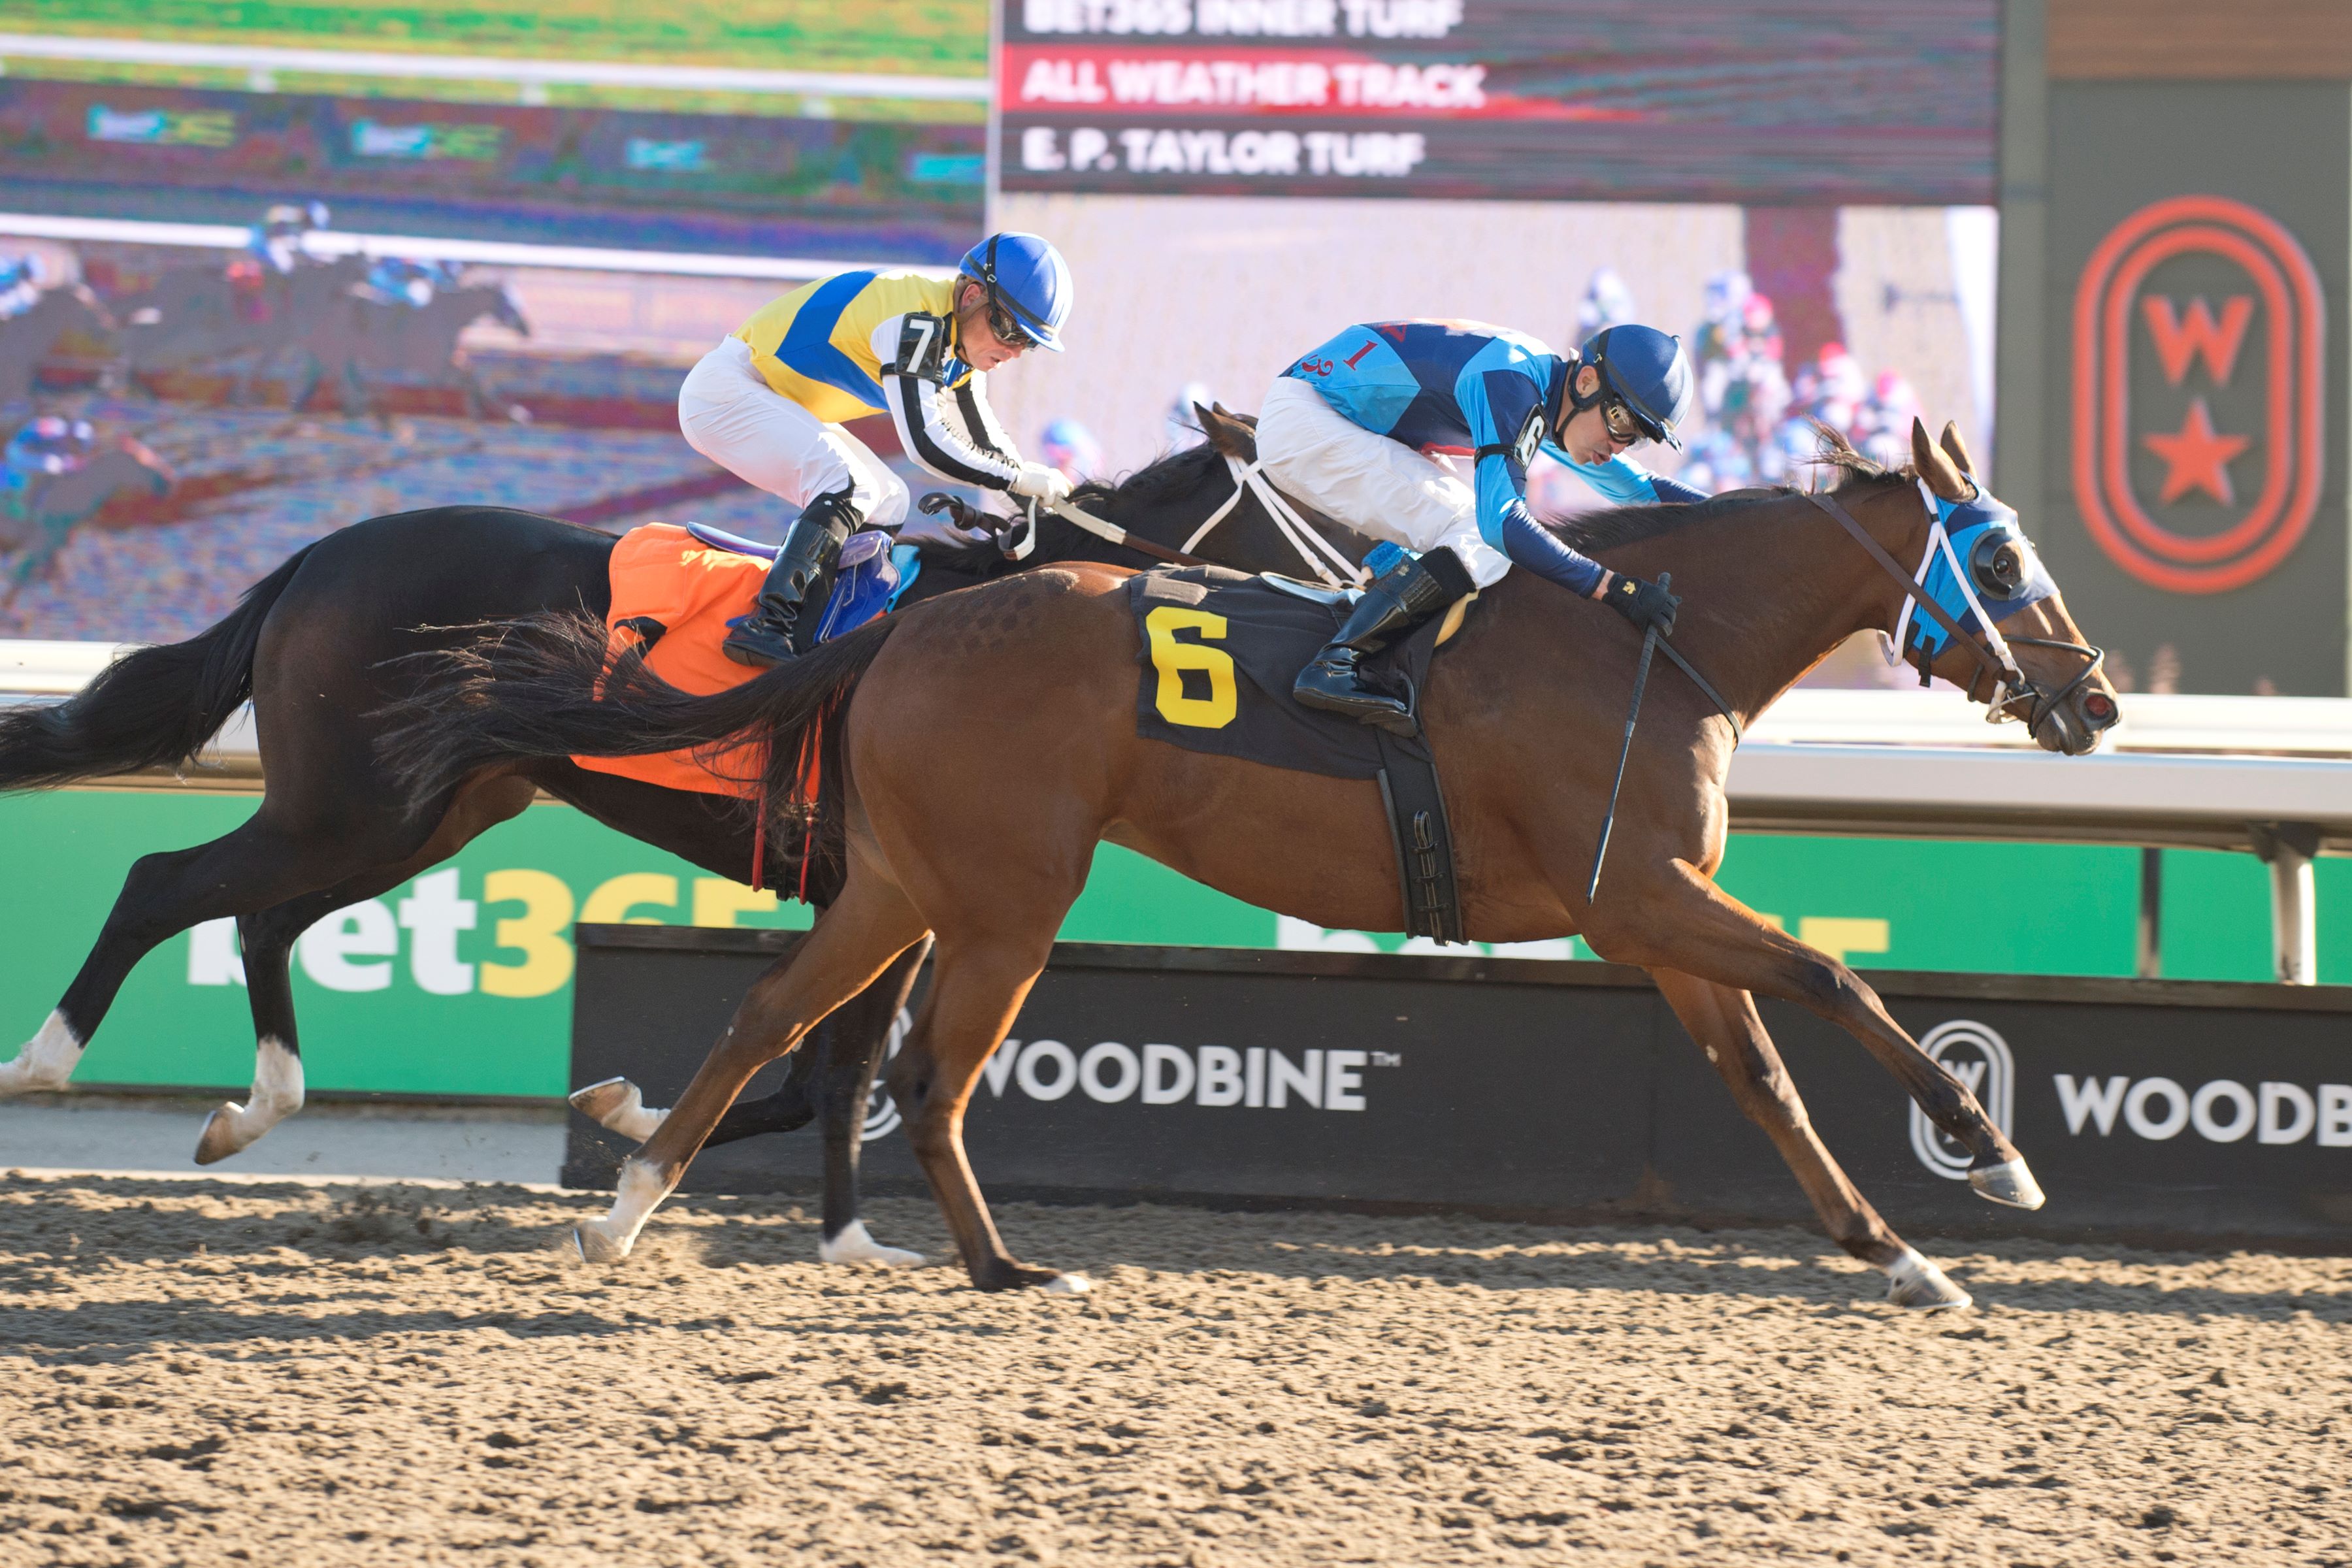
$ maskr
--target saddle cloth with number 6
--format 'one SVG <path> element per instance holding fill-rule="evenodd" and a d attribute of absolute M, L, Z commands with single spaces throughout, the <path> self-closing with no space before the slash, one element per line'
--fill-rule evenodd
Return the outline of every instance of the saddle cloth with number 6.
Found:
<path fill-rule="evenodd" d="M 1216 566 L 1147 572 L 1132 579 L 1128 589 L 1141 641 L 1138 735 L 1190 749 L 1340 778 L 1374 780 L 1384 769 L 1381 732 L 1349 718 L 1301 706 L 1290 694 L 1297 674 L 1339 629 L 1349 606 L 1298 597 L 1252 576 Z M 1441 628 L 1433 622 L 1364 668 L 1374 684 L 1399 695 L 1422 689 Z M 1391 748 L 1423 763 L 1433 762 L 1424 735 L 1384 737 Z"/>

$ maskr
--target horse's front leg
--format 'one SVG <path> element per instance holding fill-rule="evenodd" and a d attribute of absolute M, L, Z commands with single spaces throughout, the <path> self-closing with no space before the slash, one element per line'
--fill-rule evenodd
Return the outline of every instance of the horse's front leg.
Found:
<path fill-rule="evenodd" d="M 1800 1005 L 1852 1033 L 1891 1072 L 1932 1121 L 1971 1152 L 1969 1181 L 1979 1194 L 1998 1204 L 2031 1209 L 2041 1207 L 2044 1197 L 2016 1148 L 1992 1122 L 1970 1090 L 1927 1055 L 1891 1016 L 1874 992 L 1844 964 L 1768 924 L 1683 861 L 1662 859 L 1639 868 L 1633 865 L 1586 917 L 1583 934 L 1601 956 L 1650 969 L 1674 969 L 1730 988 L 1769 995 Z"/>
<path fill-rule="evenodd" d="M 1743 1112 L 1769 1136 L 1809 1196 L 1831 1237 L 1850 1253 L 1889 1276 L 1889 1299 L 1909 1308 L 1966 1308 L 1970 1299 L 1929 1261 L 1898 1237 L 1843 1172 L 1811 1127 L 1809 1115 L 1748 994 L 1668 969 L 1653 973 L 1666 1001 L 1727 1085 Z"/>

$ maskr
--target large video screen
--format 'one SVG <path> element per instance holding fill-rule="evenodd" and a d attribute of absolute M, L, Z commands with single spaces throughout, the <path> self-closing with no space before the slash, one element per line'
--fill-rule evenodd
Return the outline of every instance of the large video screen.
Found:
<path fill-rule="evenodd" d="M 771 0 L 636 5 L 621 0 L 285 0 L 249 8 L 158 0 L 0 1 L 0 637 L 158 642 L 201 631 L 287 554 L 333 529 L 381 513 L 464 500 L 522 506 L 611 529 L 690 516 L 771 539 L 789 521 L 782 504 L 711 467 L 678 437 L 675 399 L 683 372 L 772 295 L 841 266 L 950 266 L 984 226 L 988 44 L 986 0 Z"/>

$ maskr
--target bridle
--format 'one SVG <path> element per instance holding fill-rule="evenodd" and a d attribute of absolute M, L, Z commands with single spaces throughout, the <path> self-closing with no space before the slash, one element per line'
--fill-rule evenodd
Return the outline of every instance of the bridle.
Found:
<path fill-rule="evenodd" d="M 1215 564 L 1193 553 L 1204 539 L 1236 509 L 1245 494 L 1255 493 L 1282 537 L 1317 580 L 1334 591 L 1365 585 L 1370 577 L 1311 526 L 1264 476 L 1262 459 L 1244 464 L 1229 454 L 1221 454 L 1236 485 L 1232 494 L 1189 536 L 1181 549 L 1172 549 L 1144 540 L 1068 502 L 1041 503 L 1033 497 L 1024 503 L 1028 525 L 1014 543 L 1000 543 L 1009 560 L 1025 561 L 1037 542 L 1036 514 L 1042 509 L 1110 543 L 1168 563 L 1187 567 Z"/>
<path fill-rule="evenodd" d="M 2102 668 L 2105 651 L 2097 646 L 2036 637 L 2005 637 L 1979 598 L 1971 573 L 1958 560 L 1942 520 L 1931 510 L 1928 539 L 1916 572 L 1906 573 L 1832 494 L 1806 491 L 1806 498 L 1836 521 L 1900 586 L 1905 599 L 1891 636 L 1900 650 L 1915 606 L 1975 658 L 1993 687 L 1987 700 L 1988 721 L 2021 721 L 2037 738 L 2042 722 Z M 2072 680 L 2053 689 L 2023 674 L 2011 651 L 2012 646 L 2037 647 L 2082 655 L 2085 664 Z M 1939 554 L 1948 566 L 1983 635 L 1970 636 L 1954 616 L 1922 588 Z M 1914 664 L 1926 685 L 1931 659 L 1923 645 Z M 1973 698 L 1978 680 L 1972 679 L 1969 694 Z"/>

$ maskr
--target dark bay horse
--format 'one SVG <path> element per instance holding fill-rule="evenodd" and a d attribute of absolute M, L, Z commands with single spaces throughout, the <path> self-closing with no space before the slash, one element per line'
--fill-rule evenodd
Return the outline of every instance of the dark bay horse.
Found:
<path fill-rule="evenodd" d="M 302 1104 L 303 1084 L 288 962 L 292 942 L 319 918 L 404 883 L 547 791 L 607 825 L 729 879 L 746 879 L 755 852 L 753 815 L 732 797 L 673 790 L 579 768 L 562 757 L 512 756 L 416 805 L 377 757 L 381 709 L 407 694 L 406 676 L 386 662 L 460 639 L 444 628 L 551 610 L 605 614 L 613 536 L 517 510 L 455 505 L 362 521 L 305 549 L 250 591 L 238 611 L 194 639 L 132 653 L 68 702 L 0 715 L 0 790 L 42 788 L 188 762 L 249 695 L 254 704 L 267 782 L 262 805 L 248 822 L 212 843 L 143 858 L 134 865 L 94 947 L 48 1019 L 13 1061 L 0 1064 L 0 1095 L 62 1088 L 134 963 L 161 942 L 206 919 L 237 918 L 258 1049 L 252 1096 L 213 1111 L 197 1143 L 200 1164 L 238 1152 Z M 837 1051 L 814 1050 L 774 1096 L 739 1107 L 716 1138 L 796 1128 L 821 1112 L 827 1142 L 826 1256 L 832 1260 L 913 1258 L 875 1247 L 856 1219 L 856 1161 L 872 1074 L 923 955 L 918 943 L 836 1020 Z M 1197 411 L 1212 443 L 1169 458 L 1116 486 L 1082 486 L 1076 500 L 1097 515 L 1164 547 L 1180 543 L 1236 491 L 1225 455 L 1255 456 L 1249 423 L 1211 409 Z M 1199 547 L 1219 562 L 1247 570 L 1302 571 L 1299 557 L 1253 490 Z M 1014 571 L 992 543 L 929 552 L 903 605 Z M 1082 560 L 1144 566 L 1149 559 L 1047 516 L 1025 567 Z M 769 835 L 766 880 L 786 885 L 782 836 Z M 1352 560 L 1372 542 L 1317 520 Z"/>
<path fill-rule="evenodd" d="M 1395 930 L 1403 910 L 1377 787 L 1169 746 L 1137 736 L 1138 640 L 1121 570 L 1079 565 L 1030 573 L 895 616 L 718 698 L 690 699 L 625 668 L 611 671 L 604 702 L 586 695 L 604 669 L 601 627 L 541 619 L 459 653 L 394 745 L 419 781 L 463 779 L 519 745 L 616 754 L 707 743 L 762 725 L 772 739 L 772 788 L 784 787 L 798 736 L 820 724 L 845 755 L 845 889 L 793 956 L 761 977 L 668 1118 L 622 1167 L 614 1209 L 577 1232 L 583 1257 L 619 1259 L 751 1076 L 929 934 L 937 939 L 932 987 L 888 1084 L 975 1286 L 1086 1289 L 1084 1279 L 1018 1263 L 1001 1243 L 963 1152 L 961 1121 L 979 1070 L 1014 1019 L 1101 840 L 1121 844 L 1234 897 L 1328 927 Z M 1582 934 L 1600 955 L 1647 968 L 1743 1108 L 1773 1138 L 1837 1243 L 1889 1275 L 1891 1298 L 1911 1307 L 1962 1307 L 1969 1298 L 1881 1220 L 1829 1155 L 1761 1024 L 1751 993 L 1793 1001 L 1848 1030 L 1972 1158 L 1971 1184 L 1990 1200 L 2032 1208 L 2042 1200 L 2021 1155 L 1964 1086 L 1925 1055 L 1853 972 L 1750 913 L 1712 882 L 1724 850 L 1733 725 L 1690 681 L 1664 669 L 1652 684 L 1598 900 L 1584 892 L 1634 668 L 1637 641 L 1623 623 L 1521 572 L 1492 589 L 1433 668 L 1423 702 L 1426 727 L 1445 767 L 1468 935 L 1497 942 Z M 1786 489 L 1601 514 L 1569 531 L 1609 566 L 1654 579 L 1668 571 L 1684 600 L 1675 642 L 1746 724 L 1850 634 L 1892 627 L 1934 521 L 1909 471 L 1885 473 L 1839 444 L 1836 501 L 1899 567 L 1883 566 L 1811 499 Z M 2054 594 L 2007 621 L 2037 741 L 2053 752 L 2087 752 L 2117 715 L 2114 692 Z M 1939 449 L 1914 425 L 1916 477 L 1948 500 L 1975 494 L 1955 431 Z M 1932 665 L 1983 700 L 2004 698 L 1956 637 Z"/>

